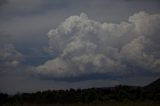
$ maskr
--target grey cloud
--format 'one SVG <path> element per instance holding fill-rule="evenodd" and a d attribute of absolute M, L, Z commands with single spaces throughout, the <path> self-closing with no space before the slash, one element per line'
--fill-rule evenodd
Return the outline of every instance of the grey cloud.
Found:
<path fill-rule="evenodd" d="M 11 41 L 11 39 L 9 35 L 0 30 L 0 48 L 3 44 L 8 43 L 12 42 Z"/>
<path fill-rule="evenodd" d="M 5 71 L 4 72 L 8 70 L 10 67 L 10 69 L 17 66 L 18 65 L 19 65 L 22 60 L 23 55 L 15 49 L 13 45 L 11 44 L 4 44 L 3 47 L 0 48 L 0 62 L 1 64 L 0 65 L 1 71 Z"/>
<path fill-rule="evenodd" d="M 46 63 L 36 67 L 36 73 L 47 76 L 60 77 L 79 76 L 89 74 L 99 73 L 100 74 L 115 73 L 120 75 L 123 74 L 132 73 L 128 70 L 131 68 L 136 71 L 135 67 L 146 70 L 158 72 L 160 71 L 160 59 L 158 54 L 160 49 L 153 49 L 155 48 L 159 48 L 158 42 L 159 36 L 159 27 L 158 23 L 160 22 L 160 15 L 156 14 L 157 15 L 151 15 L 145 12 L 139 12 L 130 17 L 128 22 L 121 22 L 120 24 L 106 23 L 102 23 L 89 19 L 86 14 L 83 13 L 79 16 L 72 16 L 68 18 L 55 29 L 51 30 L 48 34 L 49 40 L 49 49 L 52 54 L 56 53 L 57 57 L 52 60 L 47 61 Z M 127 64 L 132 64 L 129 68 Z"/>
<path fill-rule="evenodd" d="M 4 16 L 5 14 L 7 18 L 7 16 L 9 17 L 11 15 L 12 17 L 17 16 L 24 16 L 22 15 L 28 16 L 38 14 L 42 14 L 46 12 L 48 10 L 55 10 L 63 8 L 68 6 L 68 4 L 72 1 L 65 2 L 67 1 L 59 0 L 51 0 L 53 1 L 49 0 L 26 0 L 28 1 L 24 0 L 0 0 L 3 2 L 0 2 L 1 4 L 5 4 L 6 3 L 2 1 L 8 1 L 1 12 L 2 12 Z M 10 13 L 9 15 L 8 13 Z M 6 13 L 7 12 L 7 14 Z"/>
<path fill-rule="evenodd" d="M 8 0 L 0 0 L 0 6 L 2 6 L 8 2 Z"/>
<path fill-rule="evenodd" d="M 9 0 L 8 3 L 7 7 L 5 8 L 8 9 L 6 8 L 11 9 L 11 8 L 13 9 L 9 11 L 23 11 L 21 10 L 25 11 L 28 11 L 36 9 L 42 5 L 42 0 L 33 0 L 35 1 L 31 0 L 26 0 L 28 1 L 24 0 Z"/>
<path fill-rule="evenodd" d="M 132 2 L 139 2 L 137 1 L 142 2 L 151 1 L 151 2 L 155 1 L 159 2 L 159 0 L 125 0 L 123 1 Z"/>
<path fill-rule="evenodd" d="M 19 52 L 18 52 L 12 43 L 11 44 L 10 38 L 9 36 L 1 32 L 0 35 L 0 74 L 5 73 L 9 71 L 13 70 L 13 68 L 17 67 L 22 61 L 23 59 L 23 55 Z"/>

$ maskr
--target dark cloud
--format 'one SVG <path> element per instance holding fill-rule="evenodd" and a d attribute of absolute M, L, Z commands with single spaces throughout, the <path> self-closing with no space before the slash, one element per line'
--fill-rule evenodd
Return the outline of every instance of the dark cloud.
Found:
<path fill-rule="evenodd" d="M 154 2 L 159 2 L 159 0 L 125 0 L 123 1 L 132 2 L 149 2 L 147 1 Z"/>
<path fill-rule="evenodd" d="M 6 4 L 7 2 L 8 4 L 8 0 L 0 0 L 0 7 Z"/>
<path fill-rule="evenodd" d="M 0 31 L 0 48 L 3 44 L 8 43 L 12 42 L 11 41 L 10 36 L 2 31 Z"/>

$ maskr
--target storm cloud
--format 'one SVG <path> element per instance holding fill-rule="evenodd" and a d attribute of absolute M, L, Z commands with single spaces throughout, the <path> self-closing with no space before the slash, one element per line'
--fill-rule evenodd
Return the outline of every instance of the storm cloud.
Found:
<path fill-rule="evenodd" d="M 41 75 L 46 76 L 59 78 L 80 76 L 84 75 L 95 74 L 110 74 L 121 75 L 135 73 L 142 70 L 147 72 L 156 73 L 160 73 L 160 42 L 159 44 L 160 36 L 160 26 L 159 28 L 160 20 L 160 14 L 149 14 L 143 11 L 136 13 L 129 17 L 128 21 L 121 22 L 118 24 L 105 22 L 103 23 L 90 19 L 88 17 L 85 13 L 81 13 L 80 16 L 71 16 L 63 22 L 55 29 L 51 29 L 48 33 L 49 45 L 49 51 L 51 55 L 54 55 L 53 59 L 48 60 L 43 64 L 36 67 L 34 72 Z"/>
<path fill-rule="evenodd" d="M 159 0 L 0 0 L 0 92 L 10 92 L 14 93 L 23 91 L 28 92 L 40 90 L 55 89 L 78 88 L 84 88 L 100 86 L 113 86 L 118 84 L 137 85 L 145 85 L 154 80 L 160 76 L 160 18 L 160 11 Z"/>

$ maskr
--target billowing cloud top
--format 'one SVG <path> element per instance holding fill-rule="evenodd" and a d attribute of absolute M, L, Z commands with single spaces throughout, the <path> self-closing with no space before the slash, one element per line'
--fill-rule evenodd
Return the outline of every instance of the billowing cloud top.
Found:
<path fill-rule="evenodd" d="M 159 44 L 160 38 L 160 15 L 158 14 L 151 15 L 145 12 L 140 12 L 129 17 L 128 22 L 120 22 L 119 24 L 109 23 L 102 23 L 89 19 L 87 15 L 83 13 L 80 14 L 80 16 L 71 16 L 68 18 L 55 29 L 50 30 L 48 34 L 49 42 L 49 49 L 50 53 L 54 55 L 53 59 L 47 61 L 43 64 L 35 68 L 35 72 L 41 75 L 58 78 L 71 77 L 94 74 L 105 74 L 122 75 L 132 73 L 137 73 L 141 71 L 151 72 L 160 72 L 160 42 Z"/>

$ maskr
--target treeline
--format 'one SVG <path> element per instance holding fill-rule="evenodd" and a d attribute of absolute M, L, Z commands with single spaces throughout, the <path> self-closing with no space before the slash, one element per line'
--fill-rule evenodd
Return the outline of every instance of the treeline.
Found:
<path fill-rule="evenodd" d="M 40 91 L 33 93 L 19 93 L 11 96 L 11 95 L 0 93 L 0 104 L 4 104 L 8 103 L 13 104 L 19 103 L 20 104 L 27 103 L 40 104 L 38 103 L 51 104 L 61 104 L 84 103 L 102 102 L 113 101 L 146 101 L 144 100 L 159 101 L 160 99 L 160 92 L 158 88 L 158 90 L 150 91 L 144 90 L 146 89 L 141 87 L 137 87 L 125 86 L 119 85 L 119 86 L 107 88 L 98 88 L 82 89 L 78 89 L 60 90 L 49 90 L 40 92 Z"/>

